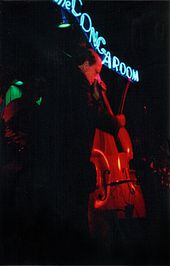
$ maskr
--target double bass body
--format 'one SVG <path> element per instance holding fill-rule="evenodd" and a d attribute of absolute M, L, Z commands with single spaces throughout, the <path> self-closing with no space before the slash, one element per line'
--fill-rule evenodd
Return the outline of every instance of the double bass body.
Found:
<path fill-rule="evenodd" d="M 90 229 L 94 229 L 95 225 L 95 215 L 100 212 L 100 216 L 107 212 L 113 212 L 114 216 L 119 219 L 134 218 L 144 218 L 146 215 L 145 204 L 141 188 L 137 178 L 135 169 L 130 169 L 130 162 L 133 158 L 133 154 L 132 143 L 129 135 L 125 127 L 120 128 L 116 139 L 110 134 L 98 129 L 96 129 L 93 145 L 91 156 L 91 162 L 95 165 L 96 171 L 96 190 L 90 194 L 89 201 L 89 225 Z M 112 112 L 110 106 L 109 107 L 109 112 Z M 106 105 L 108 108 L 108 100 Z M 106 99 L 106 94 L 104 98 Z"/>

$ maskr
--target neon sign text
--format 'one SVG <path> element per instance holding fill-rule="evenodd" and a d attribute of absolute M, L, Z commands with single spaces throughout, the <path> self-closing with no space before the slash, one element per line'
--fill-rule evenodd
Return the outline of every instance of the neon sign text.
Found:
<path fill-rule="evenodd" d="M 82 0 L 53 0 L 55 3 L 65 9 L 74 16 L 77 20 L 80 26 L 84 32 L 89 42 L 98 53 L 102 56 L 103 60 L 103 64 L 110 69 L 114 70 L 117 73 L 125 77 L 126 78 L 133 80 L 131 81 L 139 82 L 139 75 L 138 70 L 136 70 L 127 65 L 123 62 L 120 61 L 119 58 L 111 54 L 111 52 L 106 49 L 105 50 L 106 43 L 107 45 L 105 38 L 99 35 L 98 30 L 97 32 L 93 26 L 91 18 L 89 14 L 80 12 L 78 9 L 83 5 Z M 78 7 L 79 4 L 79 8 Z"/>

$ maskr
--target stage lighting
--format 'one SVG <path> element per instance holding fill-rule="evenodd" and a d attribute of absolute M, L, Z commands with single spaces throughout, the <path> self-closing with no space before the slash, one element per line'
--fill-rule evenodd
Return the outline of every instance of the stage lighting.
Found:
<path fill-rule="evenodd" d="M 58 24 L 57 25 L 58 28 L 67 28 L 71 26 L 71 24 L 68 19 L 66 12 L 62 9 L 60 11 L 60 19 Z"/>

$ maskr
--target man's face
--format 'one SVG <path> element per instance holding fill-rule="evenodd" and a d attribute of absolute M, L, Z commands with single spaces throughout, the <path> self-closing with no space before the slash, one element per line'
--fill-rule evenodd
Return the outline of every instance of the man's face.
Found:
<path fill-rule="evenodd" d="M 88 61 L 87 61 L 84 63 L 85 65 L 83 72 L 90 84 L 91 86 L 97 78 L 101 71 L 102 67 L 102 59 L 101 61 L 100 57 L 96 57 L 96 63 L 90 66 Z"/>

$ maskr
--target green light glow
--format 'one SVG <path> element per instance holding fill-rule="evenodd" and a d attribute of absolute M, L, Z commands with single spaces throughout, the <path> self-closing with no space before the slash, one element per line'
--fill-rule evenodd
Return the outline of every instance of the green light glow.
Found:
<path fill-rule="evenodd" d="M 18 80 L 17 79 L 14 83 L 14 85 L 18 85 L 19 86 L 23 85 L 23 82 Z"/>
<path fill-rule="evenodd" d="M 66 28 L 71 26 L 71 24 L 67 23 L 66 24 L 62 24 L 58 25 L 58 28 Z"/>
<path fill-rule="evenodd" d="M 16 99 L 21 98 L 23 94 L 21 88 L 17 87 L 22 85 L 25 84 L 21 81 L 17 80 L 12 83 L 16 85 L 11 85 L 8 90 L 5 96 L 5 104 L 7 105 L 12 101 Z M 36 101 L 36 105 L 37 103 L 40 107 L 42 101 L 42 97 L 41 97 Z"/>
<path fill-rule="evenodd" d="M 42 99 L 42 97 L 41 97 L 35 102 L 39 105 L 41 105 Z"/>
<path fill-rule="evenodd" d="M 5 97 L 5 103 L 6 105 L 10 103 L 11 101 L 15 99 L 20 98 L 22 97 L 22 93 L 21 91 L 17 86 L 11 85 L 8 90 Z"/>

